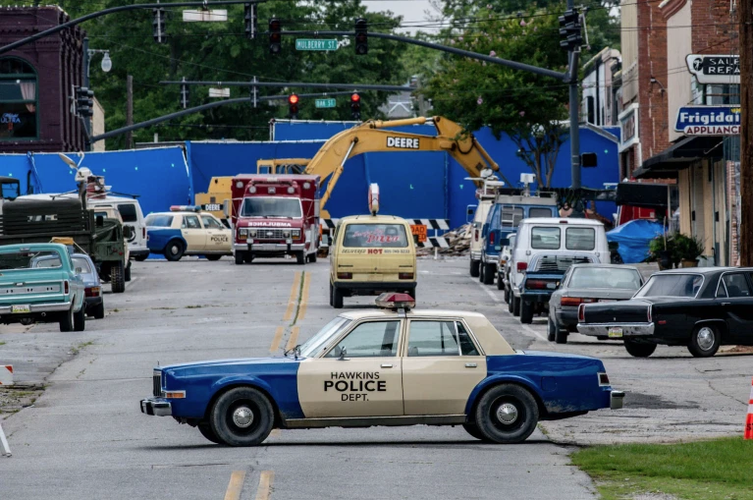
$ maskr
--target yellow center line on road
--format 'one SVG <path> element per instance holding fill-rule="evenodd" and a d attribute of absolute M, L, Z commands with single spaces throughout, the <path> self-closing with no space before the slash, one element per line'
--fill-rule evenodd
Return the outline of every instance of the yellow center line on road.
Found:
<path fill-rule="evenodd" d="M 246 471 L 234 471 L 231 475 L 230 481 L 223 500 L 239 500 L 241 494 L 243 483 L 245 479 Z"/>
<path fill-rule="evenodd" d="M 309 295 L 310 284 L 311 278 L 311 272 L 305 274 L 302 292 L 297 316 L 296 317 L 296 321 L 304 319 L 306 312 Z"/>
<path fill-rule="evenodd" d="M 269 352 L 273 354 L 276 353 L 279 348 L 280 343 L 283 336 L 284 330 L 283 326 L 277 326 L 274 337 Z"/>
<path fill-rule="evenodd" d="M 290 321 L 293 316 L 294 311 L 297 309 L 298 300 L 300 291 L 302 274 L 301 271 L 296 271 L 288 302 L 288 306 L 283 319 L 286 322 Z"/>
<path fill-rule="evenodd" d="M 286 350 L 293 349 L 296 345 L 299 333 L 299 327 L 294 325 L 291 329 L 291 334 L 286 345 Z"/>
<path fill-rule="evenodd" d="M 260 477 L 258 489 L 257 488 L 256 500 L 269 500 L 271 493 L 270 489 L 274 478 L 274 471 L 262 471 Z"/>

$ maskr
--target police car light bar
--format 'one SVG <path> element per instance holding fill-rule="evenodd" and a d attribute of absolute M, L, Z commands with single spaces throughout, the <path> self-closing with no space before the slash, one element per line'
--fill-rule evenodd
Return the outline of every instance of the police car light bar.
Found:
<path fill-rule="evenodd" d="M 170 207 L 170 211 L 175 212 L 186 211 L 197 212 L 201 211 L 201 207 L 199 206 L 176 205 L 175 205 L 171 206 Z"/>
<path fill-rule="evenodd" d="M 415 308 L 415 300 L 409 294 L 401 293 L 383 293 L 376 298 L 376 304 L 379 308 L 395 310 L 402 309 L 409 310 Z"/>

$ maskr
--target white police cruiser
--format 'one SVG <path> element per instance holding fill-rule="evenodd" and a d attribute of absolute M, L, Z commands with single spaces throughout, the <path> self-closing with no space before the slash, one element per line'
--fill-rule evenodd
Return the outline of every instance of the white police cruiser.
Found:
<path fill-rule="evenodd" d="M 209 260 L 218 260 L 224 255 L 232 255 L 232 231 L 226 227 L 212 213 L 202 212 L 198 206 L 171 206 L 169 212 L 159 212 L 149 214 L 146 219 L 147 235 L 147 244 L 150 252 L 162 255 L 169 261 L 179 261 L 183 255 L 203 255 Z"/>

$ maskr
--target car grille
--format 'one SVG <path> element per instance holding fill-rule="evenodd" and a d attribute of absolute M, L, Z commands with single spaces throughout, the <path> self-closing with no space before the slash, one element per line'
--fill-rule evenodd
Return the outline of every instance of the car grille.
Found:
<path fill-rule="evenodd" d="M 161 371 L 155 371 L 153 374 L 153 395 L 156 397 L 161 397 L 162 393 L 161 388 Z"/>
<path fill-rule="evenodd" d="M 285 231 L 290 232 L 290 229 L 260 228 L 251 228 L 250 231 L 256 231 L 256 235 L 255 240 L 276 240 L 285 239 Z"/>
<path fill-rule="evenodd" d="M 587 257 L 566 257 L 544 256 L 539 259 L 537 264 L 536 271 L 553 271 L 566 272 L 571 265 L 576 264 L 590 263 L 592 261 Z"/>

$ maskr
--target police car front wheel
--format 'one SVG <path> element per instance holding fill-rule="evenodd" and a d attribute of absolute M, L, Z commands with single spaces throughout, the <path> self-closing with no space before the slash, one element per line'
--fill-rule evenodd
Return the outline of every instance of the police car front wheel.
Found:
<path fill-rule="evenodd" d="M 272 430 L 274 422 L 274 410 L 268 398 L 262 392 L 250 387 L 236 387 L 222 394 L 215 403 L 211 411 L 210 420 L 211 429 L 221 441 L 230 446 L 254 446 L 263 442 Z"/>
<path fill-rule="evenodd" d="M 539 416 L 538 406 L 534 398 L 528 390 L 513 384 L 500 384 L 490 389 L 484 394 L 476 407 L 474 418 L 476 426 L 480 434 L 490 441 L 498 443 L 518 443 L 526 440 L 535 429 Z"/>

